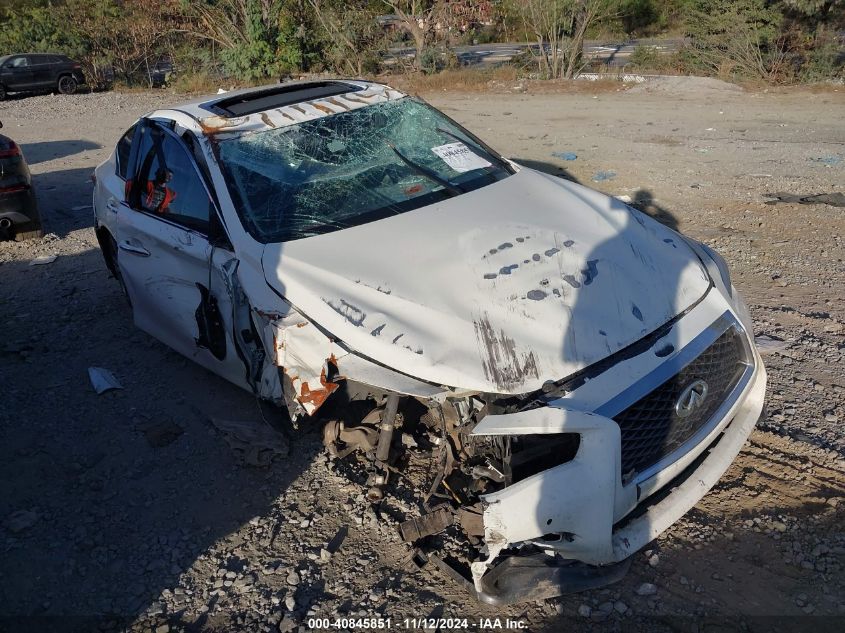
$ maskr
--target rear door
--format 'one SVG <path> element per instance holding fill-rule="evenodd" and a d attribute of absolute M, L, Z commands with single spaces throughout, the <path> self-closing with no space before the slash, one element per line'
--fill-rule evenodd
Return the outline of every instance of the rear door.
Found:
<path fill-rule="evenodd" d="M 52 63 L 52 56 L 44 54 L 35 54 L 27 56 L 32 77 L 33 85 L 38 87 L 45 88 L 51 87 L 54 82 L 54 74 L 55 64 Z"/>
<path fill-rule="evenodd" d="M 127 182 L 125 199 L 115 204 L 116 221 L 113 226 L 118 250 L 118 264 L 131 301 L 136 325 L 191 359 L 247 389 L 245 366 L 239 357 L 232 339 L 232 304 L 227 292 L 223 267 L 235 257 L 230 247 L 226 246 L 216 208 L 196 163 L 183 142 L 174 132 L 148 120 L 140 122 L 131 142 L 130 178 Z"/>

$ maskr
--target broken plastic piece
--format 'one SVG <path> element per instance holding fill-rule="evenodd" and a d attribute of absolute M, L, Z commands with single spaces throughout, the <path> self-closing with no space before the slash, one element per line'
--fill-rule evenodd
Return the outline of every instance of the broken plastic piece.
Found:
<path fill-rule="evenodd" d="M 338 347 L 312 324 L 298 315 L 272 322 L 276 354 L 276 365 L 282 368 L 288 380 L 284 384 L 286 397 L 295 400 L 305 411 L 308 415 L 313 415 L 316 411 L 337 388 L 338 384 L 327 380 L 329 361 L 336 365 L 336 356 L 342 353 Z"/>
<path fill-rule="evenodd" d="M 616 172 L 612 171 L 597 171 L 592 178 L 593 182 L 600 182 L 614 179 L 616 176 Z"/>
<path fill-rule="evenodd" d="M 831 167 L 838 165 L 843 161 L 843 157 L 839 155 L 827 155 L 829 156 L 813 157 L 808 159 L 812 162 L 816 162 L 822 164 L 826 166 Z"/>
<path fill-rule="evenodd" d="M 119 389 L 123 389 L 121 384 L 109 370 L 98 367 L 88 367 L 89 378 L 94 389 L 98 395 L 110 390 Z"/>
<path fill-rule="evenodd" d="M 49 264 L 53 262 L 57 259 L 57 255 L 46 255 L 37 257 L 30 261 L 29 265 L 32 266 Z"/>
<path fill-rule="evenodd" d="M 755 337 L 755 344 L 758 350 L 761 354 L 776 353 L 786 350 L 789 346 L 789 342 L 764 334 Z"/>
<path fill-rule="evenodd" d="M 778 192 L 779 193 L 764 194 L 764 196 L 772 199 L 765 202 L 770 205 L 781 203 L 816 204 L 825 204 L 838 207 L 845 207 L 845 194 L 840 192 L 818 194 L 800 195 Z"/>

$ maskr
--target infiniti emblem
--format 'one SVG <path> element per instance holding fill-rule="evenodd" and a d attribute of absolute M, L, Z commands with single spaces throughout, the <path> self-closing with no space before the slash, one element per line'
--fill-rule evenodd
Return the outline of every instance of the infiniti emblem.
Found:
<path fill-rule="evenodd" d="M 691 415 L 702 405 L 708 394 L 708 384 L 703 380 L 697 379 L 685 387 L 675 404 L 675 411 L 679 418 L 685 418 Z"/>

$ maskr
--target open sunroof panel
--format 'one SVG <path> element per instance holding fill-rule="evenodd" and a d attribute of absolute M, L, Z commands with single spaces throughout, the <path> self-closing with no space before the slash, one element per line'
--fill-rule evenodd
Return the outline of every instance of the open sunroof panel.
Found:
<path fill-rule="evenodd" d="M 210 109 L 223 116 L 231 117 L 248 115 L 316 99 L 334 96 L 362 90 L 362 87 L 338 81 L 329 81 L 325 82 L 282 85 L 265 90 L 238 95 L 215 102 Z"/>

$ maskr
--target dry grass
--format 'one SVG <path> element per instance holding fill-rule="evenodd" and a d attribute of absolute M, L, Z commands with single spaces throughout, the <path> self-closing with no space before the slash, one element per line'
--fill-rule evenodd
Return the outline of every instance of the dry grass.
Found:
<path fill-rule="evenodd" d="M 409 73 L 386 74 L 359 78 L 388 84 L 408 94 L 429 94 L 447 92 L 470 93 L 497 93 L 552 94 L 559 93 L 582 94 L 597 94 L 622 91 L 632 86 L 615 79 L 602 79 L 597 81 L 579 80 L 542 80 L 526 77 L 514 66 L 501 66 L 496 68 L 478 69 L 467 68 L 443 71 L 431 74 Z M 177 74 L 166 88 L 176 93 L 188 96 L 214 94 L 220 88 L 228 90 L 265 85 L 276 83 L 269 79 L 250 81 L 237 81 L 230 78 L 223 79 L 200 72 L 196 73 Z M 321 73 L 298 75 L 295 80 L 317 79 L 321 80 L 350 78 Z M 151 89 L 144 86 L 128 86 L 117 83 L 115 89 L 127 93 L 147 92 Z"/>
<path fill-rule="evenodd" d="M 541 80 L 524 77 L 514 66 L 502 66 L 489 69 L 469 69 L 446 70 L 433 74 L 406 73 L 381 76 L 375 79 L 410 94 L 427 94 L 445 92 L 503 92 L 508 93 L 519 92 L 528 94 L 573 93 L 589 94 L 611 92 L 627 89 L 627 85 L 612 79 L 595 81 L 575 80 Z"/>
<path fill-rule="evenodd" d="M 445 70 L 432 74 L 410 73 L 391 75 L 387 77 L 388 83 L 405 92 L 437 92 L 445 90 L 452 90 L 464 92 L 483 91 L 488 90 L 492 82 L 510 82 L 514 83 L 519 81 L 517 69 L 511 66 L 502 66 L 491 69 L 463 69 Z"/>

